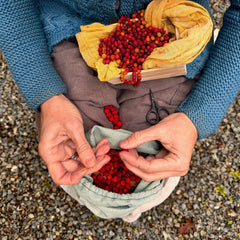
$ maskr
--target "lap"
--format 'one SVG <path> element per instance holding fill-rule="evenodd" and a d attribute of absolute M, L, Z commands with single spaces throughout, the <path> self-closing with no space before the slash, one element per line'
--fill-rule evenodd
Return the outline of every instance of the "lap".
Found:
<path fill-rule="evenodd" d="M 122 84 L 114 85 L 110 83 L 99 81 L 96 73 L 94 70 L 87 66 L 80 53 L 77 43 L 71 42 L 66 40 L 55 46 L 55 50 L 52 56 L 53 63 L 58 73 L 67 87 L 67 96 L 78 108 L 83 118 L 85 131 L 88 131 L 92 126 L 97 125 L 112 128 L 112 123 L 109 122 L 103 111 L 103 107 L 106 105 L 112 105 L 118 108 L 120 119 L 123 123 L 122 128 L 132 131 L 144 129 L 150 126 L 146 121 L 146 114 L 151 106 L 151 102 L 149 93 L 149 89 L 151 89 L 159 105 L 165 108 L 171 113 L 175 112 L 177 108 L 190 92 L 197 79 L 187 79 L 183 76 L 159 79 L 143 82 L 137 87 L 130 85 Z"/>

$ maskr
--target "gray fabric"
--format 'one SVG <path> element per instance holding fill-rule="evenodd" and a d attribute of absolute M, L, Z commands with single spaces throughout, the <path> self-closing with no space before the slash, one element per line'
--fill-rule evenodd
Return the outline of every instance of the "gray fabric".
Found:
<path fill-rule="evenodd" d="M 103 107 L 106 105 L 114 105 L 119 111 L 120 120 L 123 122 L 122 128 L 133 132 L 150 127 L 150 126 L 146 121 L 146 112 L 151 108 L 151 103 L 149 93 L 149 88 L 151 88 L 159 105 L 167 108 L 170 113 L 173 113 L 189 93 L 196 80 L 197 79 L 187 79 L 183 76 L 162 79 L 144 82 L 141 83 L 139 87 L 123 84 L 113 85 L 107 82 L 100 82 L 95 71 L 88 67 L 82 58 L 76 43 L 67 41 L 63 41 L 55 47 L 55 51 L 52 55 L 54 65 L 59 74 L 67 86 L 67 96 L 78 108 L 82 116 L 85 131 L 89 131 L 94 125 L 98 125 L 110 128 L 113 128 L 112 123 L 108 121 L 103 111 Z"/>
<path fill-rule="evenodd" d="M 102 218 L 120 218 L 125 217 L 128 215 L 140 206 L 156 198 L 159 194 L 163 186 L 162 180 L 158 180 L 153 182 L 146 182 L 142 180 L 140 182 L 133 193 L 129 194 L 119 194 L 110 192 L 97 187 L 93 185 L 93 180 L 91 176 L 85 175 L 78 184 L 74 185 L 73 186 L 75 190 L 78 200 L 84 204 L 88 208 L 96 215 Z M 92 147 L 96 146 L 99 141 L 103 138 L 108 138 L 110 143 L 111 147 L 115 149 L 119 149 L 119 142 L 125 139 L 133 133 L 124 129 L 115 130 L 99 126 L 95 126 L 89 131 L 91 132 L 86 133 L 86 137 Z M 160 145 L 156 141 L 152 141 L 142 145 L 137 148 L 138 152 L 150 154 L 157 154 L 160 150 Z"/>
<path fill-rule="evenodd" d="M 94 147 L 95 147 L 101 139 L 106 138 L 109 140 L 109 143 L 112 149 L 120 149 L 119 147 L 119 143 L 123 140 L 130 136 L 132 132 L 122 129 L 114 130 L 109 128 L 105 128 L 100 126 L 94 126 L 90 131 L 86 133 L 86 138 L 93 148 Z M 153 155 L 158 153 L 161 147 L 161 145 L 156 141 L 152 141 L 143 144 L 135 149 L 139 152 L 140 152 Z"/>

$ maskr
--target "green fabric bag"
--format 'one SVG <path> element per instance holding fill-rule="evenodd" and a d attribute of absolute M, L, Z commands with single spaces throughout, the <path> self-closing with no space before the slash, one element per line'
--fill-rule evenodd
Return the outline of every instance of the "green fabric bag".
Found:
<path fill-rule="evenodd" d="M 151 182 L 146 182 L 142 179 L 133 193 L 129 194 L 119 194 L 107 191 L 97 187 L 93 183 L 93 178 L 89 175 L 85 175 L 77 185 L 73 185 L 77 196 L 80 201 L 90 210 L 97 216 L 105 219 L 112 218 L 122 218 L 130 214 L 134 210 L 140 206 L 156 198 L 159 194 L 163 186 L 163 181 L 159 180 Z M 113 149 L 119 149 L 119 142 L 129 137 L 132 133 L 126 130 L 121 129 L 117 130 L 110 129 L 99 126 L 95 126 L 89 131 L 91 132 L 86 133 L 86 137 L 91 146 L 95 147 L 100 140 L 104 138 L 109 138 L 109 143 Z M 161 145 L 157 141 L 154 141 L 143 144 L 136 149 L 139 152 L 149 154 L 155 154 L 160 151 Z"/>

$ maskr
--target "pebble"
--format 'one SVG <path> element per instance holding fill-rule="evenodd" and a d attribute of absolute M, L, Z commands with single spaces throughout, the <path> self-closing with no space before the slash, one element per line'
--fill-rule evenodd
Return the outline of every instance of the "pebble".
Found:
<path fill-rule="evenodd" d="M 34 218 L 34 214 L 29 214 L 28 217 L 29 219 L 33 219 Z"/>

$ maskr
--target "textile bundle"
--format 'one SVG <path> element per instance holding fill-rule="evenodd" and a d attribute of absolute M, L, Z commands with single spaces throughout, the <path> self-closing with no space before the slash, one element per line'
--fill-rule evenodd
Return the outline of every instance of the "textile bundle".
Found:
<path fill-rule="evenodd" d="M 180 39 L 176 40 L 176 35 L 173 34 L 170 42 L 162 47 L 156 47 L 148 57 L 143 64 L 143 69 L 163 68 L 175 66 L 181 64 L 186 64 L 192 62 L 202 51 L 210 39 L 212 34 L 213 26 L 211 18 L 207 10 L 200 5 L 191 1 L 179 0 L 153 0 L 148 6 L 145 12 L 145 19 L 148 24 L 154 27 L 163 28 L 168 33 L 174 33 L 178 30 Z M 81 26 L 81 31 L 75 35 L 79 45 L 79 49 L 83 57 L 87 64 L 98 72 L 98 76 L 101 81 L 108 81 L 112 78 L 120 74 L 122 70 L 118 66 L 116 62 L 114 61 L 109 64 L 103 64 L 102 59 L 98 53 L 98 47 L 100 40 L 107 37 L 111 32 L 115 30 L 116 25 L 105 25 L 98 23 L 94 23 L 86 26 Z"/>

